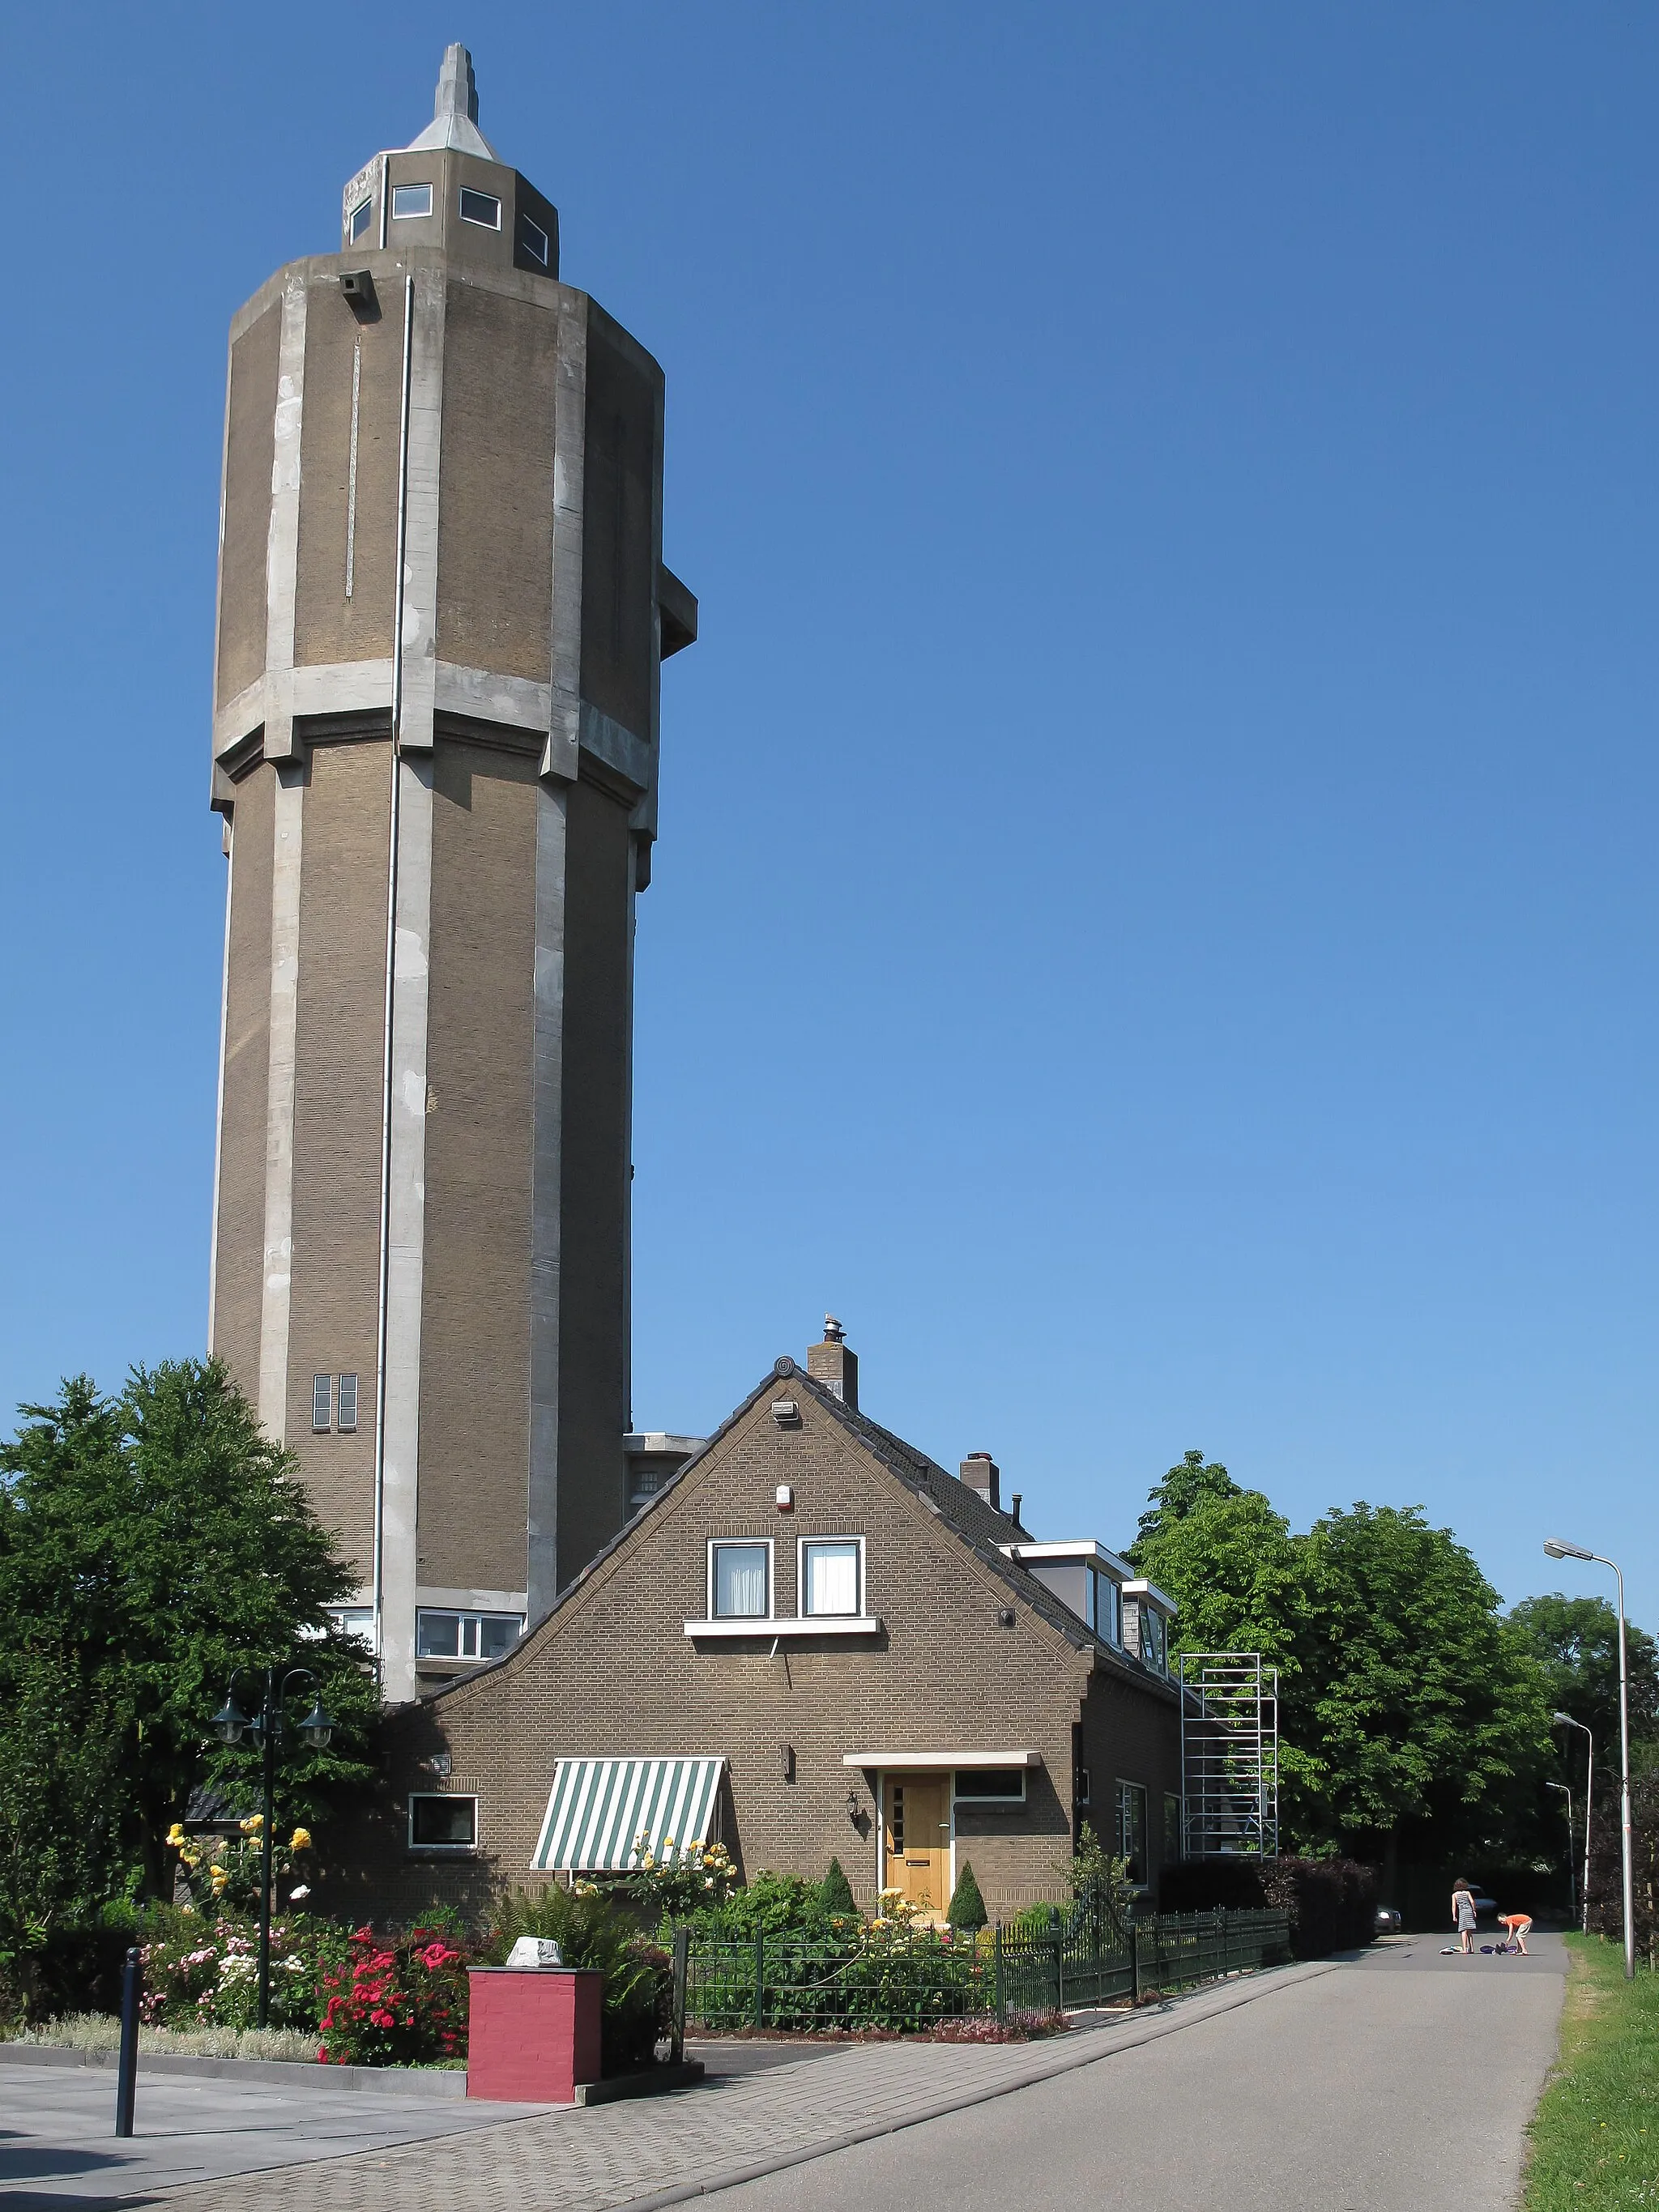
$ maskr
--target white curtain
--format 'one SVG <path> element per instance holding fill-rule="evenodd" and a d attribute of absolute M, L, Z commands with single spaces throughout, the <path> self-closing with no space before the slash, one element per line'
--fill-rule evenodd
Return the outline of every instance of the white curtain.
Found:
<path fill-rule="evenodd" d="M 856 1615 L 858 1609 L 858 1547 L 854 1542 L 839 1543 L 812 1543 L 805 1547 L 807 1567 L 806 1611 L 810 1614 Z"/>
<path fill-rule="evenodd" d="M 765 1546 L 718 1546 L 715 1555 L 715 1613 L 718 1617 L 760 1617 L 767 1613 L 767 1554 Z"/>

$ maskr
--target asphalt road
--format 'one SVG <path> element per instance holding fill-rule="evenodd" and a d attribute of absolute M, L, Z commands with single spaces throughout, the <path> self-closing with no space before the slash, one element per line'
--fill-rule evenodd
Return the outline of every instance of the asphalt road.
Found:
<path fill-rule="evenodd" d="M 1566 1956 L 1558 1938 L 1535 1936 L 1528 1959 L 1442 1957 L 1439 1937 L 1397 1938 L 1336 1972 L 1285 1984 L 1249 2004 L 988 2104 L 718 2193 L 721 2212 L 907 2212 L 934 2202 L 962 2212 L 1006 2212 L 1010 2204 L 1086 2204 L 1115 2212 L 1186 2212 L 1205 2203 L 1243 2212 L 1494 2212 L 1517 2201 L 1526 2125 L 1555 2051 Z"/>

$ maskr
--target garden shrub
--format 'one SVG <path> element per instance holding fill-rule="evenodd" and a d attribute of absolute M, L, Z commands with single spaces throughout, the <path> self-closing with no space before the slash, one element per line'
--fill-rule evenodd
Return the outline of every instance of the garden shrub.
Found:
<path fill-rule="evenodd" d="M 838 1858 L 832 1856 L 827 1875 L 819 1890 L 819 1900 L 831 1917 L 852 1916 L 858 1911 L 850 1885 Z"/>
<path fill-rule="evenodd" d="M 319 2059 L 329 2063 L 373 2066 L 432 2064 L 465 2057 L 468 2000 L 465 1954 L 445 1936 L 425 1928 L 384 1939 L 365 1926 L 350 1936 L 350 1960 L 323 1972 L 322 1989 L 325 2002 L 319 2027 Z"/>
<path fill-rule="evenodd" d="M 965 1861 L 947 1909 L 947 1919 L 951 1927 L 959 1930 L 975 1931 L 987 1924 L 988 1917 L 970 1863 Z"/>
<path fill-rule="evenodd" d="M 141 2016 L 145 2024 L 180 2030 L 195 2027 L 250 2028 L 257 2015 L 258 1923 L 251 1918 L 227 1914 L 210 1918 L 192 1911 L 162 1907 L 146 1915 L 141 1954 L 144 1978 Z M 345 1966 L 351 1954 L 348 1933 L 341 1925 L 310 1916 L 292 1915 L 271 1921 L 270 2025 L 312 2031 L 319 2027 L 325 2001 L 324 1976 Z"/>
<path fill-rule="evenodd" d="M 1291 1951 L 1298 1959 L 1319 1958 L 1336 1950 L 1365 1947 L 1374 1940 L 1377 1887 L 1377 1870 L 1351 1860 L 1280 1857 L 1261 1860 L 1238 1858 L 1188 1862 L 1164 1869 L 1160 1887 L 1160 1905 L 1164 1912 L 1279 1909 L 1289 1915 Z"/>
<path fill-rule="evenodd" d="M 531 1936 L 556 1940 L 565 1966 L 598 1970 L 603 1977 L 600 2068 L 607 2076 L 641 2071 L 653 2064 L 657 2043 L 672 2031 L 673 1964 L 667 1950 L 642 1934 L 627 1905 L 590 1887 L 568 1890 L 550 1883 L 538 1893 L 514 1893 L 499 1905 L 477 1958 L 480 1964 L 501 1964 L 519 1936 Z"/>

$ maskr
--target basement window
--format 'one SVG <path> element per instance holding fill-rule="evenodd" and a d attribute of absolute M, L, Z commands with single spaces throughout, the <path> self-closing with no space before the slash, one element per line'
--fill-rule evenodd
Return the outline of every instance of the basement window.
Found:
<path fill-rule="evenodd" d="M 364 199 L 350 210 L 347 222 L 348 241 L 354 244 L 362 239 L 369 228 L 374 204 L 372 197 Z"/>
<path fill-rule="evenodd" d="M 477 1797 L 471 1796 L 416 1793 L 409 1797 L 409 1847 L 412 1850 L 442 1851 L 470 1851 L 476 1849 L 477 1838 Z"/>
<path fill-rule="evenodd" d="M 491 1660 L 503 1656 L 518 1640 L 525 1626 L 522 1616 L 421 1608 L 416 1611 L 416 1658 Z"/>
<path fill-rule="evenodd" d="M 428 216 L 432 214 L 433 190 L 430 183 L 393 185 L 392 195 L 392 214 L 394 220 Z"/>
<path fill-rule="evenodd" d="M 550 243 L 548 234 L 539 226 L 526 216 L 520 218 L 520 240 L 523 250 L 529 258 L 545 270 L 550 264 Z"/>
<path fill-rule="evenodd" d="M 312 1425 L 313 1432 L 326 1432 L 331 1427 L 331 1394 L 333 1377 L 330 1375 L 313 1375 L 313 1386 Z"/>
<path fill-rule="evenodd" d="M 459 213 L 462 222 L 499 231 L 501 226 L 501 203 L 496 196 L 464 186 L 459 192 Z"/>

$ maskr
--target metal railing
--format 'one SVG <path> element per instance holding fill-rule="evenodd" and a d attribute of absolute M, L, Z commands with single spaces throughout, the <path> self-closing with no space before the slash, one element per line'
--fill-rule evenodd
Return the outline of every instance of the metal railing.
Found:
<path fill-rule="evenodd" d="M 872 1928 L 843 1940 L 811 1940 L 783 1933 L 726 1940 L 689 1930 L 689 1942 L 676 1944 L 678 2016 L 695 2027 L 729 2032 L 748 2029 L 799 2033 L 878 2028 L 915 2033 L 947 2019 L 1042 2014 L 1127 2002 L 1289 1959 L 1289 1917 L 1282 1911 L 1214 1912 L 1142 1919 L 1124 1929 L 1104 1916 L 1054 1909 L 1045 1923 L 1029 1914 L 1017 1925 L 968 1934 L 948 1930 Z"/>

